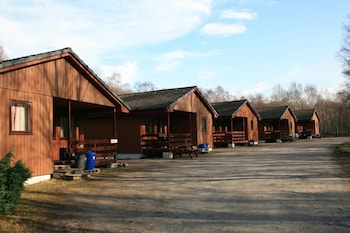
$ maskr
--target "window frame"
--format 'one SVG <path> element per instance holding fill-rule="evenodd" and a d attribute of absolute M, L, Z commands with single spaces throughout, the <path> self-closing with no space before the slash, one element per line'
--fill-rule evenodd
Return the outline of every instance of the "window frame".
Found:
<path fill-rule="evenodd" d="M 11 102 L 9 108 L 9 126 L 10 126 L 9 130 L 11 135 L 32 135 L 33 133 L 33 121 L 32 116 L 33 118 L 32 111 L 32 102 L 28 101 L 18 100 L 11 100 Z M 12 110 L 16 105 L 16 104 L 24 106 L 26 111 L 25 114 L 26 121 L 28 125 L 28 129 L 22 130 L 17 130 L 13 129 L 13 123 L 14 123 L 12 118 L 13 114 Z"/>
<path fill-rule="evenodd" d="M 206 117 L 202 117 L 201 128 L 202 128 L 202 132 L 207 132 L 207 118 Z"/>

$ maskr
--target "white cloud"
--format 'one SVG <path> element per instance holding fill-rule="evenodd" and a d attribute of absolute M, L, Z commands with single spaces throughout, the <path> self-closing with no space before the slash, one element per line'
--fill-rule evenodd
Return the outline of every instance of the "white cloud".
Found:
<path fill-rule="evenodd" d="M 165 2 L 161 0 L 146 0 L 124 1 L 105 0 L 101 1 L 84 0 L 70 1 L 30 0 L 23 2 L 5 0 L 0 2 L 0 28 L 7 29 L 0 32 L 0 41 L 8 51 L 10 57 L 22 56 L 42 51 L 67 47 L 71 47 L 76 51 L 88 51 L 83 55 L 94 62 L 96 53 L 102 53 L 111 49 L 123 48 L 130 46 L 145 45 L 172 40 L 183 36 L 195 29 L 205 17 L 211 14 L 211 0 L 196 0 L 186 1 L 170 0 Z"/>
<path fill-rule="evenodd" d="M 123 84 L 133 82 L 137 79 L 138 71 L 139 71 L 139 67 L 136 61 L 129 61 L 117 66 L 110 66 L 106 65 L 99 67 L 100 73 L 101 71 L 101 76 L 105 79 L 111 76 L 115 73 L 116 73 L 120 74 L 121 80 L 120 80 L 122 85 Z"/>
<path fill-rule="evenodd" d="M 162 55 L 157 58 L 158 63 L 155 67 L 155 70 L 158 71 L 166 71 L 173 70 L 176 66 L 180 65 L 183 59 L 193 56 L 193 54 L 189 52 L 181 50 L 177 50 L 175 51 L 169 52 Z"/>
<path fill-rule="evenodd" d="M 213 23 L 208 23 L 202 28 L 201 32 L 204 34 L 210 35 L 213 36 L 229 36 L 237 34 L 244 33 L 247 29 L 245 25 L 239 24 L 233 24 Z"/>
<path fill-rule="evenodd" d="M 257 16 L 256 13 L 251 12 L 247 11 L 239 11 L 232 9 L 228 10 L 225 10 L 221 13 L 220 18 L 227 19 L 236 19 L 251 20 L 255 18 Z"/>

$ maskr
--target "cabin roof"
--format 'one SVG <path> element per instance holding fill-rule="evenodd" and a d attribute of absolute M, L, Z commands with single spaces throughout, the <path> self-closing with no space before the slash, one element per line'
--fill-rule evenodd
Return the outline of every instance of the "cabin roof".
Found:
<path fill-rule="evenodd" d="M 262 120 L 269 119 L 282 119 L 282 118 L 286 111 L 290 111 L 296 122 L 297 118 L 294 113 L 290 108 L 289 106 L 274 106 L 272 107 L 268 107 L 256 108 L 257 111 L 260 115 L 262 119 Z"/>
<path fill-rule="evenodd" d="M 5 60 L 0 62 L 0 73 L 9 72 L 18 69 L 39 64 L 45 62 L 63 58 L 69 62 L 75 67 L 85 74 L 85 77 L 88 77 L 91 82 L 114 103 L 120 106 L 121 110 L 124 112 L 128 112 L 129 108 L 122 100 L 119 96 L 115 95 L 113 92 L 94 71 L 86 65 L 70 47 L 61 49 L 47 52 L 26 56 L 13 59 Z"/>
<path fill-rule="evenodd" d="M 186 87 L 169 89 L 165 89 L 152 91 L 135 93 L 125 94 L 120 95 L 121 99 L 131 108 L 129 109 L 134 111 L 157 110 L 161 110 L 172 111 L 173 107 L 185 97 L 194 91 L 197 95 L 203 102 L 206 106 L 212 113 L 212 114 L 217 115 L 216 111 L 204 97 L 196 86 L 189 86 L 191 87 Z"/>
<path fill-rule="evenodd" d="M 317 113 L 315 109 L 304 109 L 300 110 L 294 110 L 294 112 L 298 120 L 304 121 L 307 120 L 311 120 L 314 114 L 318 115 L 317 114 Z"/>
<path fill-rule="evenodd" d="M 220 102 L 212 103 L 212 105 L 215 109 L 218 112 L 219 116 L 227 116 L 234 117 L 237 112 L 246 104 L 247 104 L 250 109 L 251 109 L 258 119 L 260 119 L 261 118 L 259 114 L 246 98 L 242 100 L 228 101 L 224 102 Z"/>

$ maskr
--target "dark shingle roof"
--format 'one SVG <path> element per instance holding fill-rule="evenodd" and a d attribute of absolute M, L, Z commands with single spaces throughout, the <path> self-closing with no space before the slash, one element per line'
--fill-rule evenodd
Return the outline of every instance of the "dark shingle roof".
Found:
<path fill-rule="evenodd" d="M 257 111 L 260 115 L 263 120 L 266 119 L 281 119 L 283 115 L 289 108 L 289 106 L 272 106 L 274 107 L 270 107 L 256 108 Z"/>
<path fill-rule="evenodd" d="M 62 49 L 52 51 L 26 56 L 21 57 L 13 59 L 1 61 L 0 64 L 0 68 L 4 68 L 6 67 L 20 64 L 33 61 L 52 56 L 68 53 L 70 53 L 74 55 L 76 57 L 87 67 L 87 65 L 81 61 L 78 57 L 73 51 L 72 49 L 67 47 Z"/>
<path fill-rule="evenodd" d="M 235 101 L 221 102 L 211 103 L 214 108 L 215 108 L 219 115 L 220 116 L 232 116 L 248 101 L 246 100 L 237 100 L 239 101 Z"/>
<path fill-rule="evenodd" d="M 213 115 L 215 117 L 217 117 L 217 113 L 213 106 L 209 103 L 196 86 L 191 86 L 189 87 L 177 88 L 169 89 L 165 89 L 153 91 L 137 93 L 126 94 L 120 95 L 120 98 L 129 106 L 131 111 L 142 111 L 157 110 L 172 111 L 174 106 L 189 94 L 194 92 L 207 108 Z"/>
<path fill-rule="evenodd" d="M 218 112 L 219 116 L 226 116 L 234 117 L 234 116 L 238 110 L 246 104 L 248 105 L 257 117 L 258 118 L 260 119 L 260 116 L 258 112 L 253 107 L 248 100 L 245 99 L 243 100 L 230 101 L 222 102 L 212 103 L 212 105 L 215 109 Z"/>
<path fill-rule="evenodd" d="M 198 88 L 192 85 L 191 87 L 177 88 L 171 89 L 167 89 L 152 91 L 136 93 L 126 94 L 120 95 L 120 97 L 131 109 L 136 111 L 143 110 L 168 110 L 183 98 L 189 93 Z"/>
<path fill-rule="evenodd" d="M 294 112 L 298 120 L 311 120 L 315 112 L 315 109 L 304 109 L 302 110 L 295 110 Z"/>

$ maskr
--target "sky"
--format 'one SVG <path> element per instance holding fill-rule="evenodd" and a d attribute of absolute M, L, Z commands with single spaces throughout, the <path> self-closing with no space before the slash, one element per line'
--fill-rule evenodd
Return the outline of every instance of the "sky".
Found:
<path fill-rule="evenodd" d="M 344 0 L 73 0 L 0 0 L 0 42 L 9 58 L 15 58 L 69 47 L 91 68 L 104 80 L 116 73 L 120 74 L 122 84 L 126 84 L 133 88 L 135 83 L 152 82 L 157 89 L 193 86 L 209 89 L 221 86 L 232 95 L 239 96 L 260 93 L 268 97 L 277 84 L 287 90 L 293 81 L 304 85 L 315 85 L 316 89 L 336 92 L 346 80 L 342 74 L 342 62 L 337 54 L 343 44 L 344 32 L 343 25 L 350 23 L 350 0 Z"/>

